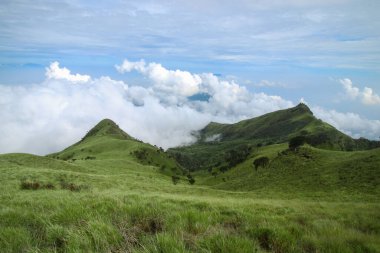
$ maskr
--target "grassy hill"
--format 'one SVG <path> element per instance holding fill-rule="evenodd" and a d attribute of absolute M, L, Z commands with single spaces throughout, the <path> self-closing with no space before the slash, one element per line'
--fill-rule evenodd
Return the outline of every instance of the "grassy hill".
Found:
<path fill-rule="evenodd" d="M 187 146 L 170 149 L 169 151 L 182 165 L 191 170 L 206 169 L 225 166 L 226 153 L 236 151 L 236 153 L 250 153 L 250 149 L 263 146 L 288 142 L 292 138 L 298 136 L 304 136 L 308 143 L 315 147 L 331 150 L 351 151 L 356 150 L 366 150 L 380 147 L 380 141 L 372 141 L 362 138 L 356 140 L 339 131 L 332 126 L 316 118 L 307 106 L 302 103 L 293 108 L 272 112 L 253 119 L 244 120 L 234 124 L 221 124 L 213 122 L 208 125 L 203 129 L 199 131 L 199 139 L 194 145 Z"/>
<path fill-rule="evenodd" d="M 380 194 L 380 149 L 350 152 L 323 150 L 306 145 L 294 151 L 289 150 L 287 144 L 276 144 L 255 149 L 250 156 L 246 160 L 235 167 L 225 172 L 214 170 L 217 174 L 203 171 L 195 174 L 202 178 L 201 184 L 205 184 L 217 189 L 240 191 L 255 191 L 257 194 L 262 192 L 264 196 L 271 192 L 271 194 L 284 197 L 288 196 L 307 197 L 316 197 L 320 196 L 324 199 L 337 197 L 346 200 L 363 198 L 364 193 L 374 201 Z M 260 157 L 269 157 L 269 164 L 265 166 L 255 167 L 253 162 Z"/>
<path fill-rule="evenodd" d="M 61 152 L 44 157 L 26 154 L 0 154 L 0 252 L 229 252 L 380 252 L 380 216 L 379 211 L 380 149 L 350 152 L 325 150 L 306 145 L 294 151 L 287 151 L 287 144 L 276 144 L 251 147 L 244 161 L 235 165 L 225 172 L 200 170 L 194 173 L 195 184 L 190 184 L 182 169 L 168 153 L 148 144 L 143 143 L 126 134 L 109 119 L 101 122 L 79 142 Z M 269 165 L 255 169 L 252 163 L 262 156 L 269 157 Z M 173 184 L 172 175 L 178 175 L 179 181 Z"/>
<path fill-rule="evenodd" d="M 118 127 L 112 120 L 104 119 L 88 132 L 82 140 L 67 148 L 60 152 L 48 155 L 48 157 L 64 160 L 72 163 L 81 160 L 107 160 L 111 162 L 123 160 L 130 161 L 134 161 L 145 165 L 158 167 L 161 172 L 169 175 L 176 174 L 182 175 L 186 171 L 173 158 L 168 155 L 161 149 L 133 138 Z"/>

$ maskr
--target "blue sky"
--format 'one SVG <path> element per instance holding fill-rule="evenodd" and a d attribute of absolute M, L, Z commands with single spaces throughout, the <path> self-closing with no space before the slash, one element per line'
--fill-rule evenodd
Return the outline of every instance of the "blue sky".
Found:
<path fill-rule="evenodd" d="M 141 1 L 96 1 L 2 0 L 0 4 L 0 85 L 7 87 L 29 87 L 33 84 L 46 83 L 46 70 L 52 62 L 58 61 L 61 68 L 67 67 L 71 72 L 91 76 L 92 80 L 105 76 L 121 81 L 130 86 L 159 87 L 154 82 L 162 82 L 149 75 L 150 71 L 117 71 L 115 65 L 122 64 L 125 58 L 134 63 L 143 58 L 147 65 L 154 62 L 160 64 L 167 70 L 182 70 L 192 74 L 213 73 L 221 80 L 236 83 L 252 94 L 263 93 L 270 96 L 277 96 L 296 105 L 302 97 L 312 107 L 321 108 L 327 112 L 335 111 L 346 115 L 353 114 L 371 122 L 372 129 L 346 130 L 352 135 L 364 134 L 371 139 L 380 134 L 377 123 L 380 119 L 380 43 L 380 0 L 326 0 L 314 1 L 290 0 L 286 1 L 274 0 L 199 1 Z M 230 115 L 231 119 L 240 119 L 244 114 Z M 263 112 L 278 108 L 274 106 Z M 252 113 L 244 117 L 258 115 Z M 351 84 L 342 80 L 349 79 Z M 372 132 L 366 135 L 367 130 Z"/>

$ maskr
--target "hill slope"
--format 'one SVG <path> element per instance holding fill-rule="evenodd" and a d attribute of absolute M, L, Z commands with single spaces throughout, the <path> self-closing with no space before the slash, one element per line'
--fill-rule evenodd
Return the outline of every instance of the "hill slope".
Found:
<path fill-rule="evenodd" d="M 293 137 L 300 136 L 304 136 L 309 144 L 315 147 L 332 150 L 365 150 L 380 147 L 380 142 L 370 141 L 363 138 L 356 140 L 339 131 L 332 126 L 316 118 L 311 111 L 306 105 L 301 103 L 297 106 L 289 109 L 272 112 L 253 119 L 244 120 L 234 124 L 221 124 L 213 122 L 208 125 L 203 129 L 199 131 L 199 140 L 193 145 L 170 149 L 169 151 L 174 155 L 181 164 L 189 169 L 194 170 L 205 168 L 209 169 L 216 166 L 221 166 L 220 162 L 226 161 L 226 156 L 229 152 L 242 153 L 250 153 L 251 148 L 279 143 L 284 143 Z"/>
<path fill-rule="evenodd" d="M 161 149 L 146 143 L 144 143 L 132 137 L 119 128 L 112 120 L 106 119 L 101 121 L 86 134 L 82 140 L 67 148 L 60 152 L 48 155 L 48 157 L 68 161 L 74 163 L 83 160 L 97 161 L 98 160 L 112 160 L 110 161 L 121 160 L 134 161 L 144 165 L 154 166 L 161 169 L 159 170 L 167 175 L 178 174 L 183 174 L 184 170 L 174 159 L 170 157 Z"/>
<path fill-rule="evenodd" d="M 373 196 L 380 195 L 380 149 L 376 149 L 365 151 L 356 151 L 350 152 L 325 150 L 311 147 L 307 145 L 292 151 L 288 149 L 287 144 L 276 144 L 256 149 L 249 155 L 245 161 L 226 171 L 222 172 L 214 169 L 211 173 L 202 172 L 194 173 L 200 178 L 200 183 L 219 189 L 239 191 L 252 191 L 266 195 L 271 191 L 273 195 L 282 196 L 321 196 L 328 195 L 332 198 L 345 195 L 352 197 L 361 195 L 365 193 Z M 264 166 L 255 167 L 254 161 L 261 157 L 269 157 L 269 163 Z"/>

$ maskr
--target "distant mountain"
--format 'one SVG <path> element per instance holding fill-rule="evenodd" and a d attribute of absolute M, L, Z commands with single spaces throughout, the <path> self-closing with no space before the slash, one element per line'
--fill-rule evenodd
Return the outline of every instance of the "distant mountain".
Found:
<path fill-rule="evenodd" d="M 212 122 L 203 129 L 198 132 L 198 141 L 193 145 L 171 149 L 170 152 L 174 155 L 181 164 L 193 170 L 213 166 L 225 158 L 226 153 L 234 150 L 238 153 L 244 152 L 247 145 L 251 148 L 288 142 L 292 138 L 298 136 L 304 136 L 308 144 L 322 149 L 347 151 L 372 149 L 380 146 L 380 142 L 376 141 L 372 141 L 362 138 L 356 140 L 338 130 L 332 126 L 315 117 L 307 105 L 301 103 L 295 107 L 266 114 L 259 117 L 241 121 L 234 124 L 223 124 Z"/>

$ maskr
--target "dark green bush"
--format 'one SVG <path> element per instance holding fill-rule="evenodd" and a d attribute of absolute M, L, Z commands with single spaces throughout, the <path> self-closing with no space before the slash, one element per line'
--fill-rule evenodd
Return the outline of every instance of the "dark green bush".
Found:
<path fill-rule="evenodd" d="M 34 180 L 33 181 L 29 180 L 22 180 L 20 185 L 20 189 L 25 190 L 33 190 L 44 189 L 48 189 L 52 190 L 56 188 L 55 187 L 52 183 L 44 183 Z"/>
<path fill-rule="evenodd" d="M 30 181 L 24 180 L 26 181 L 21 181 L 20 189 L 21 188 L 23 190 L 36 190 L 41 188 L 41 183 L 37 181 Z"/>
<path fill-rule="evenodd" d="M 242 145 L 234 149 L 229 150 L 225 155 L 225 160 L 230 168 L 235 166 L 240 163 L 246 160 L 248 156 L 249 156 L 252 149 L 251 146 L 246 145 Z"/>
<path fill-rule="evenodd" d="M 268 157 L 264 156 L 256 159 L 255 159 L 253 163 L 255 167 L 255 169 L 258 169 L 261 165 L 261 167 L 265 167 L 269 164 L 269 160 L 270 161 Z"/>
<path fill-rule="evenodd" d="M 289 149 L 291 150 L 295 150 L 299 147 L 305 144 L 306 142 L 306 137 L 304 136 L 298 136 L 291 138 L 289 141 Z"/>
<path fill-rule="evenodd" d="M 189 183 L 189 184 L 193 185 L 195 183 L 195 179 L 193 178 L 191 174 L 188 174 L 187 176 Z"/>

